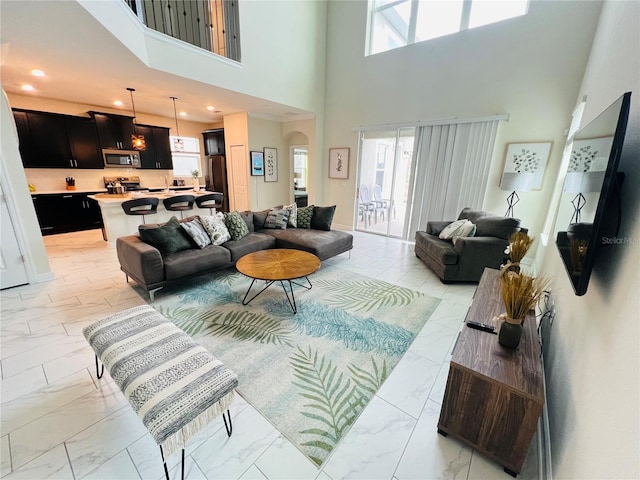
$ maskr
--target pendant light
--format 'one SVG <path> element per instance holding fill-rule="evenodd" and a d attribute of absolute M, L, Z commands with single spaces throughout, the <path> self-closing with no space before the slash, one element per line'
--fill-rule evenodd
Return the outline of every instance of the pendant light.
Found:
<path fill-rule="evenodd" d="M 143 135 L 137 135 L 135 106 L 133 98 L 133 93 L 136 89 L 129 87 L 127 89 L 130 93 L 134 119 L 133 117 L 133 121 L 134 133 L 131 137 L 132 145 L 135 150 L 146 150 L 146 144 L 145 139 Z"/>
<path fill-rule="evenodd" d="M 174 111 L 174 115 L 176 127 L 176 137 L 178 137 L 174 140 L 173 147 L 173 151 L 179 152 L 183 152 L 184 150 L 184 144 L 182 140 L 180 138 L 178 124 L 176 107 L 176 103 L 177 97 L 170 97 L 173 101 Z"/>

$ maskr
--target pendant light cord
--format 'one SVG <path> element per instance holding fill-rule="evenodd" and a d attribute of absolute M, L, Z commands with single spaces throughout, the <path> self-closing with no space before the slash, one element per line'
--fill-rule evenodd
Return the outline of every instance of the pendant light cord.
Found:
<path fill-rule="evenodd" d="M 133 119 L 134 133 L 136 133 L 137 135 L 136 122 L 136 118 L 135 105 L 133 97 L 133 92 L 136 90 L 128 86 L 127 90 L 130 92 L 130 95 L 132 106 L 134 118 Z"/>
<path fill-rule="evenodd" d="M 180 136 L 179 134 L 179 131 L 177 118 L 176 103 L 177 97 L 169 97 L 173 100 L 174 112 L 174 117 L 176 126 L 176 130 L 178 141 Z"/>

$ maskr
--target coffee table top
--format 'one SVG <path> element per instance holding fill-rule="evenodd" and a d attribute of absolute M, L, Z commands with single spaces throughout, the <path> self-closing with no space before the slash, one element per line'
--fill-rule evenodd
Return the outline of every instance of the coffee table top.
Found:
<path fill-rule="evenodd" d="M 247 276 L 255 279 L 276 281 L 283 280 L 290 280 L 306 276 L 311 274 L 318 270 L 321 264 L 319 258 L 310 253 L 293 249 L 270 249 L 254 252 L 246 255 L 242 257 L 237 261 L 236 266 L 237 270 Z"/>

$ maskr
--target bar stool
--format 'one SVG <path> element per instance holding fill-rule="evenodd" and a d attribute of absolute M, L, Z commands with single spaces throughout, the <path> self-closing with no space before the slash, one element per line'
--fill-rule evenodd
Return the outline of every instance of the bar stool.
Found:
<path fill-rule="evenodd" d="M 213 212 L 216 208 L 221 208 L 223 200 L 223 194 L 218 192 L 214 192 L 209 194 L 203 195 L 196 198 L 196 203 L 198 208 L 209 208 L 211 216 Z"/>
<path fill-rule="evenodd" d="M 195 199 L 195 196 L 191 195 L 179 195 L 164 199 L 163 198 L 163 203 L 166 210 L 171 211 L 180 211 L 181 219 L 183 218 L 183 211 L 192 210 Z"/>
<path fill-rule="evenodd" d="M 126 215 L 139 216 L 143 216 L 143 225 L 145 222 L 145 215 L 152 215 L 157 213 L 157 208 L 159 203 L 159 199 L 155 197 L 146 197 L 144 198 L 135 199 L 124 201 L 121 205 L 123 210 Z"/>

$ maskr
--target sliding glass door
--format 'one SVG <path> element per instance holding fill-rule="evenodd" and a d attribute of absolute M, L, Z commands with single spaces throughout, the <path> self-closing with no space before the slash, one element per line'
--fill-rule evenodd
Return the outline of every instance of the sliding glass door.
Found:
<path fill-rule="evenodd" d="M 366 232 L 406 239 L 412 194 L 414 162 L 415 127 L 388 130 L 361 131 L 360 156 L 358 178 L 358 196 L 355 229 Z"/>

